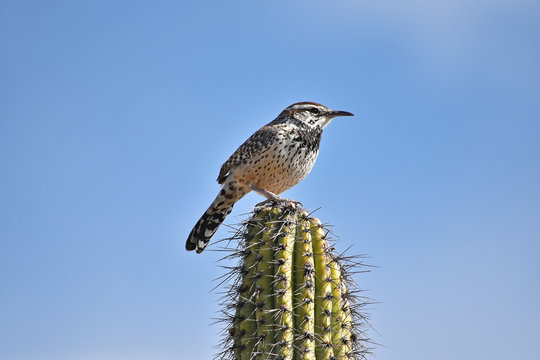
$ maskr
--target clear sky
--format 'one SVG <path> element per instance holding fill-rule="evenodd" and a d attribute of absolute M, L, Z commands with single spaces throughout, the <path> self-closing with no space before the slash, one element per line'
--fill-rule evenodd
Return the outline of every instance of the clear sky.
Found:
<path fill-rule="evenodd" d="M 218 192 L 217 175 L 221 164 L 253 132 L 293 102 L 309 100 L 357 114 L 354 118 L 338 118 L 324 132 L 319 159 L 308 178 L 283 195 L 301 201 L 325 222 L 334 224 L 341 250 L 353 245 L 351 253 L 369 255 L 369 263 L 378 267 L 355 278 L 377 303 L 371 309 L 376 359 L 532 359 L 537 357 L 540 319 L 540 4 L 534 0 L 292 1 L 3 1 L 0 7 L 0 358 L 8 360 L 145 360 L 210 359 L 219 340 L 219 326 L 211 325 L 219 309 L 219 294 L 209 292 L 222 271 L 216 263 L 219 252 L 188 253 L 183 249 L 187 234 Z M 250 194 L 240 201 L 226 223 L 237 223 L 261 197 Z M 222 226 L 214 239 L 230 236 L 227 228 Z"/>

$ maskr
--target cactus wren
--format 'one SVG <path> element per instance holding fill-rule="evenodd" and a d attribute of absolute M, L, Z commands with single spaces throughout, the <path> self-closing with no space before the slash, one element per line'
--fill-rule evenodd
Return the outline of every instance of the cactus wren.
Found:
<path fill-rule="evenodd" d="M 252 190 L 267 198 L 267 201 L 281 202 L 289 200 L 280 198 L 278 195 L 300 182 L 311 170 L 318 155 L 320 142 L 323 130 L 335 116 L 354 116 L 349 112 L 332 110 L 320 104 L 312 102 L 299 102 L 288 107 L 280 113 L 278 117 L 257 131 L 242 144 L 222 166 L 217 181 L 223 186 L 213 202 L 197 223 L 191 232 L 186 243 L 186 249 L 201 253 L 205 248 L 218 227 L 232 210 L 234 204 L 246 194 Z"/>

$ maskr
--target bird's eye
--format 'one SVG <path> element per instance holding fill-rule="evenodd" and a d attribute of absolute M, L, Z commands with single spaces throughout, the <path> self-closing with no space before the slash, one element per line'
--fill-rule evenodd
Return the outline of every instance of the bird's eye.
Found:
<path fill-rule="evenodd" d="M 310 112 L 314 114 L 319 114 L 320 112 L 321 111 L 317 108 L 313 108 L 309 109 Z"/>

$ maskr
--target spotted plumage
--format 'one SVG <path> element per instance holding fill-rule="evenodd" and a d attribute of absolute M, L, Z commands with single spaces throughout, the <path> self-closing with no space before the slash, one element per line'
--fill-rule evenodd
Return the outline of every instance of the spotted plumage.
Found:
<path fill-rule="evenodd" d="M 277 196 L 300 182 L 311 170 L 318 155 L 320 142 L 323 130 L 330 122 L 332 118 L 339 116 L 350 116 L 354 114 L 344 111 L 334 111 L 320 104 L 312 102 L 301 102 L 292 105 L 283 110 L 276 119 L 259 129 L 238 148 L 222 166 L 217 180 L 222 186 L 216 198 L 192 230 L 186 243 L 186 250 L 194 250 L 198 253 L 202 252 L 219 226 L 231 211 L 235 203 L 246 194 L 252 190 L 264 196 L 270 201 L 288 201 Z"/>

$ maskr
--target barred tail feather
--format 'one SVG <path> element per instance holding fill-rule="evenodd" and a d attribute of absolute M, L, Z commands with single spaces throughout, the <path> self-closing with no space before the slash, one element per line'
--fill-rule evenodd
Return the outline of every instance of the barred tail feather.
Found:
<path fill-rule="evenodd" d="M 192 230 L 186 242 L 186 250 L 190 251 L 195 250 L 197 254 L 202 252 L 208 244 L 210 240 L 227 215 L 231 212 L 234 204 L 231 204 L 229 207 L 216 209 L 213 205 L 204 213 Z"/>
<path fill-rule="evenodd" d="M 220 191 L 210 206 L 197 223 L 191 232 L 186 243 L 186 250 L 190 251 L 194 250 L 198 253 L 202 252 L 227 215 L 230 214 L 236 201 L 237 201 L 250 191 L 249 187 L 239 184 L 233 176 L 228 176 L 222 186 Z"/>

